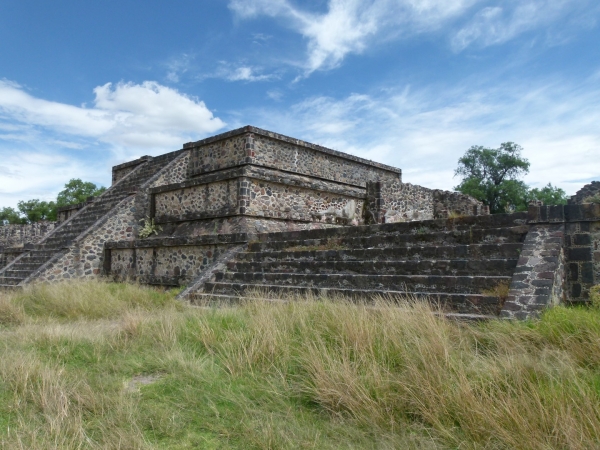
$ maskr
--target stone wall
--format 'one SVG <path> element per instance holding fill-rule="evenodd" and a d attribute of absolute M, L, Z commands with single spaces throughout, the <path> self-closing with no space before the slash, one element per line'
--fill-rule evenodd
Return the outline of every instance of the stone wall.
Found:
<path fill-rule="evenodd" d="M 0 225 L 0 248 L 17 247 L 27 244 L 33 244 L 38 242 L 45 236 L 53 230 L 56 226 L 55 222 L 42 221 L 30 224 L 14 224 Z"/>
<path fill-rule="evenodd" d="M 568 287 L 567 287 L 571 302 L 587 301 L 589 298 L 589 290 L 595 284 L 600 284 L 600 216 L 597 221 L 590 222 L 590 221 L 583 222 L 568 223 L 566 229 L 566 247 L 568 263 L 567 272 Z"/>
<path fill-rule="evenodd" d="M 114 166 L 113 165 L 112 172 L 112 185 L 113 185 L 126 176 L 138 166 L 143 163 L 147 161 L 147 155 L 142 157 L 138 159 Z"/>
<path fill-rule="evenodd" d="M 69 219 L 70 218 L 81 209 L 89 204 L 93 201 L 95 197 L 91 196 L 84 202 L 80 203 L 66 206 L 58 208 L 57 213 L 57 225 Z"/>
<path fill-rule="evenodd" d="M 246 182 L 243 188 L 247 187 L 249 194 L 249 200 L 248 205 L 245 209 L 245 214 L 262 217 L 301 221 L 314 221 L 330 223 L 343 222 L 349 225 L 353 220 L 355 225 L 359 224 L 363 201 L 362 196 L 351 196 L 325 190 L 318 190 L 265 181 L 258 179 L 246 178 L 242 183 Z"/>
<path fill-rule="evenodd" d="M 391 182 L 399 180 L 402 172 L 398 169 L 309 143 L 253 127 L 245 127 L 193 143 L 184 144 L 184 148 L 192 149 L 188 174 L 190 178 L 207 173 L 246 164 L 262 166 L 288 172 L 364 187 L 367 181 L 385 180 Z"/>
<path fill-rule="evenodd" d="M 41 267 L 39 271 L 33 274 L 32 278 L 40 282 L 54 282 L 71 279 L 86 278 L 94 278 L 101 275 L 104 264 L 104 244 L 108 241 L 131 241 L 134 237 L 134 214 L 135 210 L 134 203 L 134 196 L 130 196 L 121 202 L 110 215 L 100 220 L 96 225 L 96 229 L 87 234 L 82 240 L 78 241 L 63 255 L 49 264 Z"/>
<path fill-rule="evenodd" d="M 527 318 L 536 316 L 545 308 L 564 300 L 570 303 L 586 302 L 589 298 L 589 290 L 592 285 L 600 283 L 600 204 L 569 204 L 571 205 L 529 206 L 528 221 L 531 227 L 526 239 L 519 262 L 512 280 L 508 299 L 502 313 L 503 317 Z"/>
<path fill-rule="evenodd" d="M 394 182 L 399 180 L 401 174 L 399 170 L 391 170 L 368 164 L 358 159 L 351 159 L 339 152 L 326 152 L 314 145 L 308 146 L 265 136 L 256 133 L 253 140 L 254 150 L 253 164 L 278 168 L 282 170 L 303 174 L 358 186 L 366 186 L 367 181 L 379 181 Z"/>
<path fill-rule="evenodd" d="M 148 218 L 152 218 L 155 216 L 154 209 L 154 195 L 151 193 L 153 189 L 166 183 L 176 183 L 184 181 L 187 175 L 187 171 L 190 157 L 189 151 L 179 151 L 174 153 L 159 156 L 158 158 L 175 155 L 174 159 L 170 161 L 167 165 L 147 181 L 139 188 L 135 197 L 135 229 L 136 235 L 142 223 Z"/>
<path fill-rule="evenodd" d="M 429 220 L 434 218 L 434 213 L 433 190 L 408 183 L 381 183 L 381 190 L 383 223 L 390 223 L 420 220 Z"/>
<path fill-rule="evenodd" d="M 489 208 L 472 197 L 456 192 L 429 189 L 421 186 L 398 182 L 389 183 L 383 182 L 368 183 L 367 188 L 368 206 L 367 213 L 372 223 L 391 223 L 418 220 L 428 220 L 436 218 L 446 218 L 458 216 L 483 215 L 489 214 Z"/>
<path fill-rule="evenodd" d="M 553 224 L 533 225 L 530 229 L 524 242 L 518 263 L 511 281 L 509 293 L 501 312 L 501 317 L 508 318 L 524 319 L 537 317 L 544 309 L 558 304 L 564 301 L 565 267 L 564 242 L 564 224 Z"/>
<path fill-rule="evenodd" d="M 439 190 L 433 190 L 433 209 L 435 218 L 446 218 L 455 216 L 486 215 L 490 215 L 489 207 L 472 197 L 458 192 Z"/>
<path fill-rule="evenodd" d="M 157 193 L 154 197 L 154 216 L 157 223 L 175 222 L 238 214 L 237 204 L 239 187 L 237 179 L 227 180 L 204 184 L 194 185 L 180 189 Z"/>
<path fill-rule="evenodd" d="M 586 198 L 591 197 L 597 194 L 600 194 L 600 181 L 593 181 L 586 185 L 581 189 L 573 196 L 568 200 L 568 204 L 582 204 Z"/>
<path fill-rule="evenodd" d="M 233 247 L 248 242 L 247 234 L 228 234 L 220 235 L 203 236 L 195 238 L 169 238 L 140 240 L 133 242 L 111 242 L 106 244 L 105 257 L 107 262 L 105 271 L 106 275 L 117 281 L 134 280 L 148 284 L 172 285 L 176 286 L 189 284 L 205 269 L 214 263 L 225 252 Z"/>
<path fill-rule="evenodd" d="M 240 165 L 250 163 L 252 160 L 251 151 L 246 149 L 246 135 L 237 135 L 229 138 L 203 144 L 204 141 L 200 141 L 197 146 L 192 149 L 189 161 L 188 178 L 190 178 L 207 173 L 230 168 Z M 186 144 L 187 147 L 192 144 Z"/>
<path fill-rule="evenodd" d="M 189 180 L 149 189 L 152 216 L 163 228 L 162 235 L 181 234 L 185 232 L 192 236 L 217 232 L 233 232 L 286 231 L 290 229 L 310 229 L 301 222 L 313 222 L 325 225 L 360 224 L 364 198 L 364 188 L 293 174 L 256 166 L 242 166 L 200 176 Z M 264 219 L 259 221 L 233 219 L 238 215 Z M 297 226 L 280 222 L 267 225 L 265 219 L 294 222 Z M 199 222 L 195 224 L 180 224 L 193 221 Z"/>
<path fill-rule="evenodd" d="M 158 176 L 154 178 L 148 183 L 147 188 L 154 188 L 158 186 L 162 186 L 182 182 L 187 179 L 190 156 L 190 151 L 185 151 L 173 161 L 163 170 L 159 172 Z"/>

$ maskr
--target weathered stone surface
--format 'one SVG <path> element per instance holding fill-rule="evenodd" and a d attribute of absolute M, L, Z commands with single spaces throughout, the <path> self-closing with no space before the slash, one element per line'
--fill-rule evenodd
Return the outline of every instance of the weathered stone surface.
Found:
<path fill-rule="evenodd" d="M 107 274 L 117 280 L 134 279 L 151 284 L 209 286 L 227 297 L 259 285 L 276 291 L 325 292 L 365 296 L 407 292 L 436 297 L 447 307 L 462 314 L 498 314 L 504 301 L 503 318 L 534 318 L 542 309 L 564 300 L 586 301 L 590 286 L 600 280 L 600 205 L 575 203 L 565 206 L 532 205 L 527 213 L 489 216 L 489 210 L 476 200 L 460 193 L 435 190 L 401 182 L 401 170 L 253 127 L 246 127 L 186 145 L 184 149 L 155 157 L 146 156 L 113 168 L 113 186 L 97 199 L 64 212 L 64 222 L 30 249 L 3 255 L 7 266 L 0 271 L 0 285 L 13 286 L 34 281 L 54 281 Z M 511 290 L 506 301 L 490 294 L 511 276 Z M 143 223 L 154 224 L 154 232 L 144 239 L 138 239 Z"/>
<path fill-rule="evenodd" d="M 510 285 L 509 296 L 502 309 L 501 316 L 505 318 L 516 318 L 520 319 L 537 317 L 543 309 L 564 301 L 565 295 L 564 291 L 565 277 L 565 262 L 561 235 L 564 235 L 565 224 L 548 224 L 546 225 L 534 225 L 527 234 L 523 248 L 532 249 L 529 255 L 520 257 Z M 533 295 L 535 299 L 532 303 Z"/>
<path fill-rule="evenodd" d="M 364 187 L 367 181 L 381 180 L 398 181 L 402 172 L 398 169 L 306 142 L 254 127 L 248 126 L 197 142 L 185 144 L 184 148 L 192 150 L 189 171 L 189 178 L 205 173 L 245 164 L 252 164 L 354 185 Z"/>
<path fill-rule="evenodd" d="M 54 230 L 56 226 L 55 222 L 41 221 L 30 224 L 12 224 L 0 225 L 0 249 L 12 247 L 22 247 L 26 244 L 33 244 L 38 242 L 45 236 Z"/>

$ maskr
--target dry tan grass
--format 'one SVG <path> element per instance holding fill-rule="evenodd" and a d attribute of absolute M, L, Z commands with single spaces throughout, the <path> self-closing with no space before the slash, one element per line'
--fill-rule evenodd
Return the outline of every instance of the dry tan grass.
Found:
<path fill-rule="evenodd" d="M 330 298 L 289 296 L 277 301 L 259 299 L 256 292 L 236 308 L 188 308 L 136 286 L 114 286 L 91 283 L 88 292 L 82 284 L 63 285 L 64 304 L 55 288 L 37 287 L 26 293 L 0 296 L 0 309 L 8 319 L 0 324 L 0 424 L 7 424 L 0 432 L 1 448 L 121 448 L 186 447 L 227 448 L 340 448 L 583 449 L 600 448 L 600 312 L 557 308 L 536 323 L 524 324 L 497 321 L 479 325 L 461 324 L 446 320 L 436 309 L 414 299 L 381 299 L 364 303 Z M 99 298 L 109 306 L 95 305 Z M 136 380 L 153 380 L 146 386 Z"/>

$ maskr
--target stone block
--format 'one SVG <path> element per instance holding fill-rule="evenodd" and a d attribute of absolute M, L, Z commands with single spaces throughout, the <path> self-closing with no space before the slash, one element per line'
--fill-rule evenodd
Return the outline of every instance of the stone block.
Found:
<path fill-rule="evenodd" d="M 569 248 L 567 253 L 568 257 L 567 256 L 568 261 L 592 261 L 592 252 L 591 248 Z"/>
<path fill-rule="evenodd" d="M 576 234 L 572 236 L 573 245 L 581 246 L 584 245 L 591 245 L 592 240 L 591 239 L 591 235 L 589 234 Z"/>
<path fill-rule="evenodd" d="M 503 310 L 508 311 L 519 311 L 522 309 L 522 305 L 520 305 L 514 302 L 515 301 L 510 301 L 506 300 L 503 306 Z"/>
<path fill-rule="evenodd" d="M 583 283 L 589 284 L 593 284 L 594 282 L 594 268 L 593 263 L 589 262 L 586 262 L 582 264 L 581 271 L 581 280 L 579 280 Z"/>
<path fill-rule="evenodd" d="M 570 263 L 568 264 L 569 270 L 569 274 L 571 282 L 572 281 L 577 281 L 579 276 L 579 264 L 577 263 Z"/>

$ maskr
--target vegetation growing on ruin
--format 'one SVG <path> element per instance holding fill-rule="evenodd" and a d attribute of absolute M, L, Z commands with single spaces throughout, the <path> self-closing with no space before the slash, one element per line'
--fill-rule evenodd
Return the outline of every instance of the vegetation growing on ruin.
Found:
<path fill-rule="evenodd" d="M 600 311 L 559 307 L 549 310 L 539 322 L 490 321 L 479 325 L 448 321 L 421 303 L 405 302 L 395 306 L 382 300 L 376 307 L 316 299 L 286 303 L 255 302 L 228 309 L 193 308 L 175 301 L 174 294 L 130 285 L 82 282 L 51 286 L 36 286 L 0 297 L 0 448 L 318 448 L 505 448 L 509 449 L 598 448 L 600 441 Z"/>
<path fill-rule="evenodd" d="M 595 195 L 591 196 L 588 197 L 583 200 L 583 203 L 593 203 L 600 204 L 600 193 L 596 193 Z"/>
<path fill-rule="evenodd" d="M 529 161 L 521 155 L 522 147 L 512 142 L 504 142 L 496 149 L 488 148 L 481 146 L 471 146 L 459 160 L 455 175 L 464 178 L 455 190 L 471 196 L 489 206 L 491 213 L 507 213 L 526 210 L 530 201 L 541 201 L 548 205 L 567 204 L 567 197 L 565 191 L 549 183 L 541 189 L 536 188 L 532 189 L 519 178 L 528 173 L 530 165 Z"/>
<path fill-rule="evenodd" d="M 85 182 L 80 179 L 71 179 L 58 194 L 56 201 L 45 201 L 37 199 L 33 199 L 25 201 L 19 201 L 16 209 L 9 207 L 0 208 L 0 225 L 9 224 L 22 224 L 39 222 L 43 220 L 56 221 L 57 217 L 57 208 L 85 202 L 88 197 L 101 195 L 106 189 L 105 187 L 99 187 L 95 184 L 91 182 Z"/>

